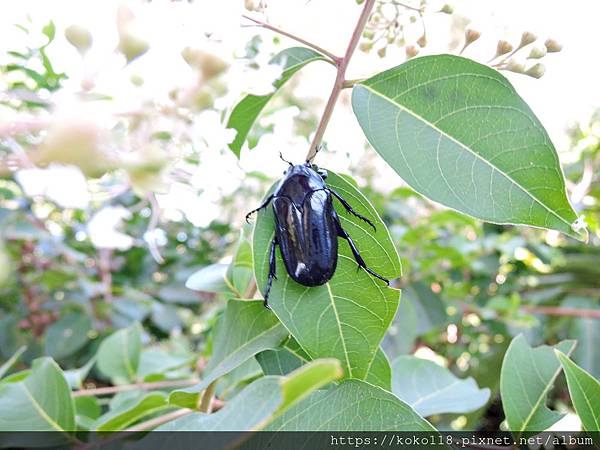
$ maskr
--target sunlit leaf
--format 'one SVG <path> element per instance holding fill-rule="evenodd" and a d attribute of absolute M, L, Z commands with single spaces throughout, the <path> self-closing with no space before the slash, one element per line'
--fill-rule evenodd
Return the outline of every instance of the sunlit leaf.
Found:
<path fill-rule="evenodd" d="M 354 85 L 352 97 L 353 109 L 364 132 L 373 147 L 413 189 L 435 201 L 469 215 L 494 223 L 521 224 L 557 230 L 574 237 L 580 237 L 571 227 L 578 217 L 567 199 L 562 171 L 557 154 L 543 126 L 503 75 L 492 68 L 458 56 L 438 55 L 414 59 Z"/>
<path fill-rule="evenodd" d="M 276 92 L 263 96 L 249 95 L 245 96 L 234 108 L 227 124 L 227 128 L 232 128 L 238 131 L 234 140 L 229 146 L 232 151 L 239 157 L 242 146 L 248 135 L 252 126 L 263 109 Z M 281 78 L 273 84 L 277 90 L 283 86 L 295 73 L 307 64 L 311 62 L 320 60 L 325 61 L 327 60 L 324 56 L 310 49 L 301 47 L 295 47 L 286 49 L 274 56 L 270 63 L 275 64 L 283 64 L 283 72 Z"/>
<path fill-rule="evenodd" d="M 388 287 L 384 283 L 358 268 L 346 241 L 339 238 L 339 257 L 336 271 L 332 279 L 324 285 L 315 287 L 305 287 L 294 282 L 287 273 L 279 250 L 277 250 L 277 279 L 273 283 L 269 303 L 275 313 L 311 359 L 333 357 L 340 360 L 348 377 L 365 379 L 379 348 L 379 344 L 395 313 L 399 299 L 399 291 Z M 357 211 L 370 219 L 377 227 L 376 233 L 364 222 L 349 214 L 334 200 L 335 207 L 344 228 L 353 239 L 367 264 L 371 269 L 385 277 L 392 279 L 400 275 L 401 270 L 397 252 L 385 225 L 368 201 L 352 184 L 330 171 L 326 183 L 345 198 Z M 259 290 L 264 293 L 268 272 L 268 260 L 271 242 L 274 236 L 274 221 L 272 207 L 258 213 L 254 234 L 254 251 L 255 273 Z"/>
<path fill-rule="evenodd" d="M 535 348 L 531 348 L 523 336 L 519 335 L 513 339 L 504 357 L 501 373 L 501 394 L 503 407 L 510 430 L 517 436 L 526 431 L 543 431 L 559 420 L 563 415 L 555 411 L 550 410 L 546 405 L 547 394 L 553 386 L 554 381 L 560 372 L 561 367 L 552 347 L 546 345 Z M 564 341 L 554 347 L 568 354 L 572 352 L 575 346 L 575 341 Z"/>
<path fill-rule="evenodd" d="M 392 392 L 408 404 L 418 413 L 424 416 L 428 416 L 436 414 L 457 413 L 465 413 L 473 411 L 485 405 L 490 396 L 490 389 L 480 389 L 472 378 L 461 379 L 452 374 L 449 370 L 431 361 L 422 359 L 412 356 L 405 355 L 397 358 L 392 365 Z"/>

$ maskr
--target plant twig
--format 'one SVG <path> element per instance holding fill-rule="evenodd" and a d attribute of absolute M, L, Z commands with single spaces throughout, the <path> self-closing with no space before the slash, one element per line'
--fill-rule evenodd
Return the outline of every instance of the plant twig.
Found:
<path fill-rule="evenodd" d="M 312 161 L 315 157 L 322 140 L 325 131 L 340 93 L 344 86 L 345 81 L 345 74 L 347 67 L 359 41 L 363 30 L 373 8 L 376 0 L 366 0 L 364 7 L 353 32 L 344 56 L 337 64 L 337 75 L 329 98 L 308 152 L 306 158 L 307 161 Z"/>
<path fill-rule="evenodd" d="M 575 317 L 590 318 L 600 319 L 600 310 L 586 309 L 562 307 L 544 306 L 533 306 L 525 305 L 520 308 L 526 311 L 532 313 L 536 313 L 548 315 L 561 316 Z"/>
<path fill-rule="evenodd" d="M 151 430 L 163 424 L 167 423 L 176 419 L 194 412 L 192 409 L 182 408 L 160 416 L 146 421 L 133 426 L 125 430 L 126 433 L 135 432 L 139 432 L 144 431 Z"/>
<path fill-rule="evenodd" d="M 175 387 L 182 387 L 191 386 L 199 383 L 200 379 L 189 379 L 185 380 L 169 380 L 154 382 L 137 383 L 126 385 L 113 386 L 107 387 L 79 390 L 72 393 L 73 397 L 93 396 L 114 394 L 120 392 L 136 390 L 146 390 L 161 389 Z"/>
<path fill-rule="evenodd" d="M 199 411 L 209 414 L 211 410 L 213 402 L 212 401 L 218 380 L 213 380 L 208 386 L 204 392 L 201 398 L 199 407 Z"/>
<path fill-rule="evenodd" d="M 258 20 L 246 15 L 242 15 L 242 17 L 253 22 L 258 26 L 272 31 L 292 39 L 307 46 L 312 48 L 318 52 L 330 58 L 333 62 L 337 64 L 341 58 L 337 57 L 332 53 L 312 43 L 292 34 L 285 31 L 279 28 L 273 26 L 265 22 Z"/>

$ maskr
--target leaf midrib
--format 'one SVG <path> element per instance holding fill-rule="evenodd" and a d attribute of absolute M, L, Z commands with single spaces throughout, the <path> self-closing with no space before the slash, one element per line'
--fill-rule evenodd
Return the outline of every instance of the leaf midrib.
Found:
<path fill-rule="evenodd" d="M 571 223 L 567 221 L 550 208 L 543 202 L 527 190 L 519 183 L 502 170 L 491 163 L 480 155 L 455 138 L 439 128 L 435 125 L 423 117 L 390 98 L 382 94 L 369 86 L 365 84 L 359 84 L 358 86 L 362 87 L 371 93 L 385 100 L 424 123 L 445 137 L 473 155 L 475 157 L 499 173 L 516 186 L 536 203 L 540 205 L 549 212 L 570 228 L 571 228 Z"/>

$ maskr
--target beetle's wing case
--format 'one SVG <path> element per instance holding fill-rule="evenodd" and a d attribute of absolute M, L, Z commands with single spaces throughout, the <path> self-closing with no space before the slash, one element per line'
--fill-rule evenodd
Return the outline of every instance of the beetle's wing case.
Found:
<path fill-rule="evenodd" d="M 276 236 L 287 271 L 293 280 L 305 286 L 314 286 L 321 285 L 330 280 L 336 270 L 338 248 L 337 233 L 331 196 L 328 191 L 322 189 L 315 191 L 309 191 L 305 194 L 302 205 L 296 205 L 288 196 L 277 196 L 273 201 L 273 207 L 275 214 Z"/>

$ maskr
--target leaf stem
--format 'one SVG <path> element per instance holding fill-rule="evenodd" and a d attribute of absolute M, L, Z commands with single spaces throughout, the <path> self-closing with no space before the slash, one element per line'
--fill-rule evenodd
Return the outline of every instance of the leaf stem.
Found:
<path fill-rule="evenodd" d="M 307 46 L 328 57 L 337 65 L 341 59 L 325 49 L 290 33 L 266 23 L 246 15 L 242 15 L 242 17 L 255 23 L 259 27 L 267 29 L 292 39 Z"/>
<path fill-rule="evenodd" d="M 312 161 L 317 153 L 334 108 L 340 93 L 344 86 L 345 81 L 345 74 L 347 67 L 359 41 L 362 33 L 376 0 L 366 0 L 362 12 L 354 29 L 344 56 L 338 61 L 336 78 L 329 98 L 308 152 L 306 158 L 307 161 Z"/>
<path fill-rule="evenodd" d="M 170 380 L 154 382 L 141 383 L 137 383 L 126 385 L 113 386 L 107 387 L 79 390 L 72 393 L 72 397 L 107 395 L 134 390 L 143 390 L 162 389 L 166 388 L 191 386 L 199 383 L 200 379 L 188 379 L 186 380 Z"/>
<path fill-rule="evenodd" d="M 212 401 L 218 380 L 213 380 L 208 386 L 204 392 L 201 398 L 199 408 L 198 408 L 200 412 L 209 413 L 211 412 Z"/>

